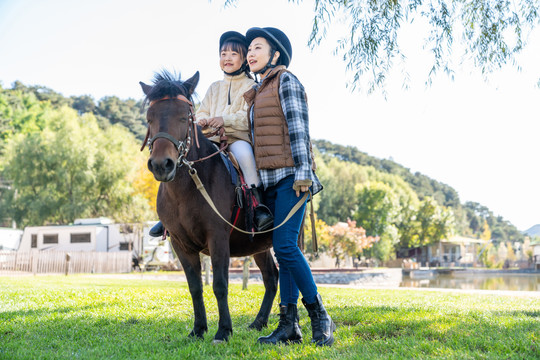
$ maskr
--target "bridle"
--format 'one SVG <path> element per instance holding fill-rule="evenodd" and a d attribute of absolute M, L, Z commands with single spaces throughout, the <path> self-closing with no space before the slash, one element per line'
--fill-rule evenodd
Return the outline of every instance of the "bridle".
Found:
<path fill-rule="evenodd" d="M 183 95 L 178 95 L 175 97 L 165 96 L 165 97 L 151 101 L 149 105 L 149 109 L 156 103 L 165 100 L 181 100 L 189 105 L 188 124 L 188 130 L 186 136 L 183 140 L 179 140 L 165 132 L 159 132 L 150 138 L 150 127 L 148 130 L 142 146 L 140 150 L 142 151 L 147 145 L 152 154 L 153 143 L 158 139 L 163 138 L 172 142 L 178 152 L 178 157 L 175 166 L 180 167 L 185 164 L 191 169 L 191 164 L 198 162 L 203 161 L 219 153 L 227 148 L 226 137 L 225 137 L 223 128 L 218 129 L 215 133 L 210 134 L 210 136 L 218 135 L 220 136 L 221 144 L 219 150 L 212 154 L 203 158 L 192 161 L 187 161 L 187 156 L 191 148 L 193 134 L 198 148 L 199 148 L 198 133 L 196 127 L 196 118 L 193 103 L 188 98 Z"/>

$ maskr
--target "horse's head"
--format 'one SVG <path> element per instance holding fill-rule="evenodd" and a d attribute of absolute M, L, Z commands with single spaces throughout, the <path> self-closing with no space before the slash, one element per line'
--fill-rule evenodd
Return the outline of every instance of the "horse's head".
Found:
<path fill-rule="evenodd" d="M 177 79 L 166 70 L 161 74 L 156 74 L 152 86 L 139 82 L 146 97 L 145 102 L 150 104 L 147 112 L 148 130 L 143 147 L 148 144 L 150 151 L 150 156 L 147 164 L 149 169 L 153 174 L 156 180 L 166 182 L 174 179 L 176 171 L 177 163 L 182 161 L 190 150 L 192 132 L 196 130 L 193 124 L 194 118 L 194 113 L 191 97 L 199 80 L 199 72 L 185 82 Z"/>

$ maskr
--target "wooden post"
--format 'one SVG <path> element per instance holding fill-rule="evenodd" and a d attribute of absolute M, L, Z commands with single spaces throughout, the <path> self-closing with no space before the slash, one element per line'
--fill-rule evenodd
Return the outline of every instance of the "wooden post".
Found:
<path fill-rule="evenodd" d="M 67 276 L 69 272 L 69 264 L 71 257 L 72 256 L 68 253 L 66 253 L 65 258 L 65 275 Z"/>
<path fill-rule="evenodd" d="M 242 290 L 247 290 L 248 286 L 248 282 L 250 273 L 249 267 L 250 269 L 250 264 L 252 259 L 251 256 L 246 256 L 244 260 L 243 269 L 243 273 Z"/>
<path fill-rule="evenodd" d="M 210 285 L 210 276 L 211 260 L 210 256 L 202 255 L 204 260 L 205 274 L 205 285 Z"/>

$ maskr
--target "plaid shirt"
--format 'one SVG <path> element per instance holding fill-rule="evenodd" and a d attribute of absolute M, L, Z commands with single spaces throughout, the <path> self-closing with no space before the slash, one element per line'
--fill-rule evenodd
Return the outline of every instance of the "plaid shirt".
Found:
<path fill-rule="evenodd" d="M 288 125 L 291 149 L 295 167 L 287 167 L 276 169 L 263 169 L 259 170 L 260 177 L 265 189 L 275 185 L 287 176 L 294 175 L 295 181 L 308 179 L 312 180 L 312 193 L 315 194 L 322 190 L 322 186 L 318 178 L 312 169 L 312 162 L 310 150 L 309 121 L 308 110 L 304 88 L 297 78 L 289 72 L 283 72 L 280 77 L 279 93 L 281 106 Z M 253 105 L 250 110 L 250 117 L 253 123 Z M 260 83 L 254 86 L 258 89 Z"/>

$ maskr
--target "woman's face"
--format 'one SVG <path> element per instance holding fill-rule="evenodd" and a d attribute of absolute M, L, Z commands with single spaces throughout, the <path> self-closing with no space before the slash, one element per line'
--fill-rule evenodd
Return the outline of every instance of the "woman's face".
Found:
<path fill-rule="evenodd" d="M 240 53 L 233 50 L 229 48 L 223 48 L 220 53 L 220 66 L 222 70 L 227 73 L 232 73 L 240 69 L 244 61 L 243 57 Z"/>
<path fill-rule="evenodd" d="M 256 37 L 251 43 L 248 49 L 247 58 L 248 63 L 251 72 L 256 72 L 264 68 L 268 62 L 270 58 L 271 46 L 265 38 L 261 37 Z M 275 64 L 280 53 L 276 51 L 276 55 L 279 55 L 274 57 L 272 63 Z"/>

